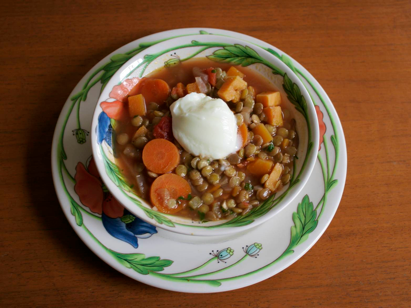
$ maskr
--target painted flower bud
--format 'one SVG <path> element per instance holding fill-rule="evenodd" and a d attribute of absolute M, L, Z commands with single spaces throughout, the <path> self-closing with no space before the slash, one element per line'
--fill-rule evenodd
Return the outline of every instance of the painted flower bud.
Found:
<path fill-rule="evenodd" d="M 89 132 L 83 129 L 75 129 L 74 131 L 73 129 L 73 134 L 75 134 L 77 141 L 80 144 L 84 144 L 86 141 L 86 136 L 88 136 Z"/>
<path fill-rule="evenodd" d="M 171 59 L 167 61 L 164 62 L 164 67 L 170 67 L 178 65 L 180 63 L 180 59 L 178 58 L 175 58 Z"/>
<path fill-rule="evenodd" d="M 254 256 L 258 254 L 262 248 L 262 244 L 258 243 L 255 243 L 251 245 L 247 248 L 246 253 L 250 256 Z"/>
<path fill-rule="evenodd" d="M 217 257 L 220 260 L 224 260 L 228 259 L 234 254 L 234 250 L 231 248 L 229 247 L 225 249 L 221 251 L 220 251 Z"/>

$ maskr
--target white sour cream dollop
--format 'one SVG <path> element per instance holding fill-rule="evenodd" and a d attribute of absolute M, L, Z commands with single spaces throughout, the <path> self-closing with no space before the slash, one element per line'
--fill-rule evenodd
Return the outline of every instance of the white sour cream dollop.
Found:
<path fill-rule="evenodd" d="M 170 107 L 172 118 L 172 127 L 174 136 L 181 146 L 188 152 L 197 156 L 201 155 L 205 157 L 209 157 L 213 159 L 221 159 L 238 150 L 238 144 L 236 117 L 223 100 L 212 98 L 203 94 L 193 92 L 175 101 Z"/>

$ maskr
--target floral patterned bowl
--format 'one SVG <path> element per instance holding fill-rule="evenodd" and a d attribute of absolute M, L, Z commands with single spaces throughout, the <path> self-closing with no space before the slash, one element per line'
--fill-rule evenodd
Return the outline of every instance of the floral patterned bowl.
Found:
<path fill-rule="evenodd" d="M 242 40 L 214 35 L 199 35 L 197 36 L 183 37 L 153 43 L 151 47 L 141 46 L 125 54 L 115 55 L 111 60 L 113 64 L 113 71 L 118 70 L 112 77 L 106 72 L 102 79 L 103 87 L 93 118 L 92 129 L 92 146 L 97 168 L 106 187 L 119 202 L 125 206 L 127 210 L 147 222 L 151 224 L 167 230 L 183 234 L 207 236 L 227 234 L 237 232 L 259 225 L 278 213 L 292 201 L 306 183 L 314 167 L 319 145 L 319 133 L 318 122 L 314 106 L 308 93 L 296 74 L 291 61 L 286 56 L 281 56 L 271 49 L 265 49 L 253 46 Z M 235 65 L 249 66 L 253 70 L 257 71 L 272 82 L 281 93 L 282 99 L 288 106 L 297 123 L 297 131 L 300 143 L 294 168 L 290 183 L 258 207 L 253 209 L 245 215 L 236 217 L 230 220 L 223 220 L 212 222 L 199 222 L 176 216 L 164 214 L 152 209 L 149 203 L 135 194 L 117 166 L 113 155 L 112 128 L 115 124 L 115 120 L 109 118 L 99 104 L 103 102 L 110 102 L 123 99 L 140 78 L 163 66 L 174 65 L 194 57 L 205 57 L 218 62 L 229 62 Z"/>

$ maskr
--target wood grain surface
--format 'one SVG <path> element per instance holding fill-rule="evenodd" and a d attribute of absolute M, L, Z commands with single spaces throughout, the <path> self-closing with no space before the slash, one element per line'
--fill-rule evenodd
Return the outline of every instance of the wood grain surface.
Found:
<path fill-rule="evenodd" d="M 191 1 L 40 1 L 13 0 L 0 2 L 0 185 L 0 307 L 83 307 L 87 306 L 192 307 L 332 307 L 411 307 L 411 65 L 411 1 L 365 1 Z M 330 97 L 342 121 L 348 148 L 348 176 L 343 198 L 334 220 L 317 244 L 300 260 L 280 274 L 250 287 L 225 293 L 204 295 L 175 293 L 154 288 L 132 280 L 109 267 L 89 250 L 75 234 L 61 211 L 51 178 L 50 155 L 53 130 L 64 102 L 78 81 L 102 58 L 121 46 L 140 37 L 168 29 L 199 26 L 233 30 L 253 36 L 276 46 L 295 58 L 316 77 Z"/>

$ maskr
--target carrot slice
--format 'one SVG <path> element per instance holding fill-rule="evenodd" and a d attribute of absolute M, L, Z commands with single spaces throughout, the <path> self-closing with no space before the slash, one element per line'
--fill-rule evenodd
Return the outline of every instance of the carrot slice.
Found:
<path fill-rule="evenodd" d="M 139 94 L 140 89 L 143 84 L 144 84 L 147 79 L 148 78 L 142 78 L 130 91 L 128 94 L 128 96 L 133 96 Z"/>
<path fill-rule="evenodd" d="M 178 150 L 176 146 L 171 142 L 165 139 L 154 139 L 147 143 L 143 150 L 142 156 L 143 162 L 147 169 L 158 174 L 162 174 L 167 173 L 173 170 L 178 164 L 180 160 L 180 155 Z"/>
<path fill-rule="evenodd" d="M 248 131 L 247 126 L 243 123 L 238 129 L 240 135 L 242 139 L 242 147 L 245 147 L 247 145 L 248 141 Z"/>
<path fill-rule="evenodd" d="M 160 105 L 164 103 L 168 97 L 170 93 L 170 88 L 168 84 L 163 80 L 159 79 L 147 79 L 140 83 L 141 84 L 139 92 L 144 96 L 145 100 L 147 103 L 154 102 Z"/>
<path fill-rule="evenodd" d="M 187 202 L 178 198 L 182 197 L 182 198 L 186 199 L 191 192 L 191 188 L 188 182 L 183 178 L 175 174 L 171 173 L 169 174 L 165 174 L 155 179 L 155 180 L 152 184 L 150 192 L 150 198 L 153 205 L 157 207 L 160 212 L 168 214 L 172 214 L 176 213 L 180 211 L 186 206 Z M 169 207 L 168 203 L 171 198 L 177 201 L 176 205 L 173 207 Z"/>

